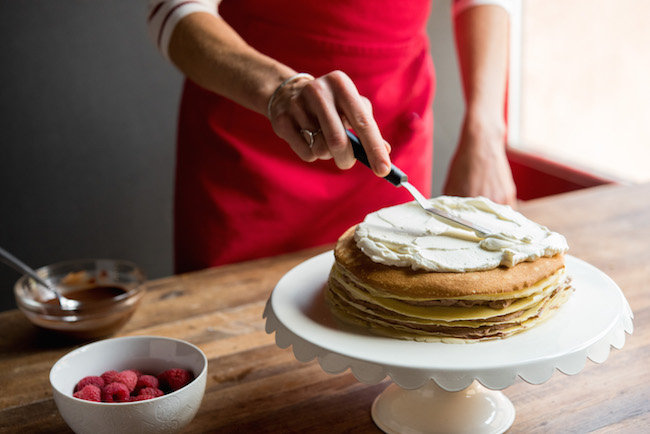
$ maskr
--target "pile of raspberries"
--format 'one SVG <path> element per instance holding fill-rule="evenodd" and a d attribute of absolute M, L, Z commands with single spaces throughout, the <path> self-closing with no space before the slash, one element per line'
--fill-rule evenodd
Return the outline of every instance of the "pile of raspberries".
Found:
<path fill-rule="evenodd" d="M 107 371 L 99 376 L 87 376 L 80 380 L 74 388 L 73 396 L 80 399 L 98 402 L 135 402 L 155 398 L 179 389 L 192 381 L 194 377 L 191 371 L 179 368 L 174 368 L 165 371 L 156 376 L 145 374 L 133 369 L 119 372 L 112 370 Z"/>

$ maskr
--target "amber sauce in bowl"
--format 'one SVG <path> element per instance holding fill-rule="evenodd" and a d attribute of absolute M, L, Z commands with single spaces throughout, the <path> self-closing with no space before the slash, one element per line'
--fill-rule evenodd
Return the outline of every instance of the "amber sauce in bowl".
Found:
<path fill-rule="evenodd" d="M 85 260 L 50 265 L 38 270 L 67 298 L 80 301 L 79 309 L 72 311 L 62 310 L 57 299 L 37 285 L 25 276 L 16 283 L 14 290 L 18 306 L 31 322 L 38 327 L 66 337 L 82 340 L 89 340 L 101 338 L 111 335 L 123 327 L 135 311 L 144 293 L 145 274 L 135 265 L 125 261 L 109 260 Z"/>
<path fill-rule="evenodd" d="M 83 311 L 84 308 L 88 309 L 93 307 L 93 304 L 106 302 L 127 292 L 124 288 L 117 286 L 90 286 L 90 287 L 78 289 L 71 291 L 65 292 L 65 297 L 82 303 L 79 310 Z M 58 299 L 53 298 L 44 303 L 55 307 L 59 305 Z"/>

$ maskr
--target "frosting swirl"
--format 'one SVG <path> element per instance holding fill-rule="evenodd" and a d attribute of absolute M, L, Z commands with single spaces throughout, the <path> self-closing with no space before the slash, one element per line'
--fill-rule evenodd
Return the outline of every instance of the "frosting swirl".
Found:
<path fill-rule="evenodd" d="M 415 201 L 382 209 L 367 215 L 364 221 L 357 226 L 354 237 L 357 245 L 372 261 L 388 265 L 437 272 L 468 272 L 492 269 L 501 266 L 511 267 L 523 261 L 533 261 L 543 256 L 550 257 L 568 250 L 566 239 L 561 235 L 533 222 L 508 206 L 497 204 L 484 197 L 469 198 L 443 196 L 429 200 L 431 205 L 490 230 L 493 234 L 483 240 L 470 230 L 459 228 L 425 211 Z"/>

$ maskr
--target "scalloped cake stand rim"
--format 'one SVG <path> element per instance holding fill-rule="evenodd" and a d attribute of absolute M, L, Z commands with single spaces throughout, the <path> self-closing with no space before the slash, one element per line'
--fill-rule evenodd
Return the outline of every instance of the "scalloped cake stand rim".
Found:
<path fill-rule="evenodd" d="M 301 361 L 306 362 L 316 358 L 325 372 L 332 374 L 340 373 L 350 369 L 359 381 L 374 385 L 389 376 L 399 387 L 406 389 L 418 389 L 432 380 L 444 390 L 454 392 L 466 389 L 476 380 L 489 389 L 500 390 L 514 383 L 517 377 L 533 384 L 540 384 L 550 379 L 556 369 L 568 375 L 574 375 L 581 371 L 588 358 L 597 363 L 603 363 L 607 358 L 612 346 L 619 349 L 623 347 L 626 333 L 631 334 L 633 314 L 621 290 L 605 273 L 584 261 L 570 255 L 566 255 L 566 266 L 575 291 L 567 302 L 548 320 L 531 329 L 505 339 L 466 344 L 407 341 L 373 335 L 362 329 L 341 324 L 334 320 L 322 296 L 333 261 L 333 251 L 328 251 L 302 262 L 285 274 L 275 287 L 268 301 L 264 313 L 267 334 L 275 333 L 276 344 L 283 349 L 292 346 L 295 357 Z"/>

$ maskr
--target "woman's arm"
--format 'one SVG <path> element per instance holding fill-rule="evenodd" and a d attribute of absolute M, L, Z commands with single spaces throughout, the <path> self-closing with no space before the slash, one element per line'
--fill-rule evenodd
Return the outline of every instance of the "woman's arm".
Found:
<path fill-rule="evenodd" d="M 170 60 L 188 77 L 199 85 L 269 118 L 276 134 L 288 142 L 295 153 L 305 161 L 334 158 L 338 168 L 347 169 L 356 162 L 344 128 L 354 128 L 363 143 L 374 171 L 379 176 L 386 176 L 390 169 L 389 146 L 383 139 L 372 114 L 369 102 L 359 94 L 357 88 L 347 75 L 337 70 L 317 78 L 301 76 L 291 81 L 276 92 L 270 107 L 268 102 L 280 84 L 298 72 L 291 68 L 259 52 L 250 46 L 222 19 L 215 14 L 203 12 L 195 12 L 182 17 L 176 24 L 170 36 L 167 51 Z M 314 146 L 310 148 L 305 138 L 299 131 L 304 128 L 311 131 L 322 130 L 315 138 Z"/>
<path fill-rule="evenodd" d="M 505 8 L 494 5 L 477 5 L 455 13 L 455 34 L 466 106 L 466 111 L 459 142 L 450 166 L 444 190 L 445 194 L 467 196 L 485 196 L 497 202 L 514 205 L 516 201 L 516 190 L 507 158 L 505 146 L 506 128 L 504 112 L 505 104 L 509 39 L 509 14 Z"/>

